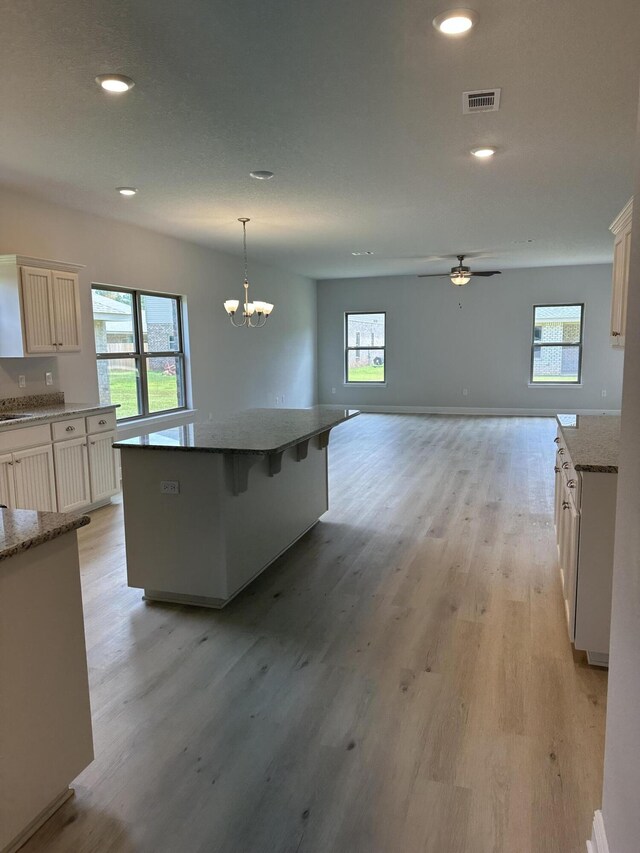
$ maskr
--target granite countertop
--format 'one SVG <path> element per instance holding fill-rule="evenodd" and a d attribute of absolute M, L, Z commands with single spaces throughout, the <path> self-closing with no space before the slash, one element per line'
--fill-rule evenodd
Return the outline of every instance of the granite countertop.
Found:
<path fill-rule="evenodd" d="M 620 416 L 612 415 L 592 415 L 558 414 L 556 417 L 559 425 L 575 470 L 588 472 L 617 473 L 618 467 L 620 432 Z"/>
<path fill-rule="evenodd" d="M 305 409 L 285 409 L 277 408 L 251 409 L 217 422 L 189 424 L 118 441 L 113 446 L 122 449 L 136 448 L 223 453 L 271 454 L 277 453 L 328 430 L 337 425 L 358 415 L 360 411 L 336 406 L 317 406 Z"/>
<path fill-rule="evenodd" d="M 54 392 L 50 394 L 34 395 L 21 398 L 6 398 L 0 400 L 0 431 L 53 419 L 77 415 L 89 415 L 89 414 L 115 410 L 120 404 L 97 404 L 65 403 L 63 394 L 59 392 Z M 9 419 L 3 419 L 9 414 L 13 416 Z"/>
<path fill-rule="evenodd" d="M 68 532 L 75 530 L 90 523 L 90 518 L 86 515 L 80 516 L 76 515 L 25 510 L 0 509 L 0 561 L 49 541 Z"/>

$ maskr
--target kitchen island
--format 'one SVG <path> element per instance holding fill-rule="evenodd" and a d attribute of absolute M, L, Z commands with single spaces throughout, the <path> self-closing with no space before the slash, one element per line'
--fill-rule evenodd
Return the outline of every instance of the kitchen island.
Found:
<path fill-rule="evenodd" d="M 327 405 L 303 409 L 252 409 L 217 423 L 193 423 L 116 442 L 121 454 L 128 586 L 144 589 L 144 599 L 221 608 L 317 522 L 328 506 L 327 448 L 331 429 L 360 413 L 356 411 Z"/>

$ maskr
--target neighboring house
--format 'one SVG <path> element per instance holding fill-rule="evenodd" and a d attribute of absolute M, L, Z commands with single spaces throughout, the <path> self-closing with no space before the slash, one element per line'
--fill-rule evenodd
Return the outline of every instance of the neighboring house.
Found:
<path fill-rule="evenodd" d="M 136 349 L 131 305 L 110 296 L 107 291 L 92 290 L 95 343 L 97 352 L 115 352 L 130 353 Z M 173 313 L 175 303 L 165 298 L 145 295 L 142 317 L 143 337 L 146 351 L 155 352 L 167 352 L 176 350 L 176 342 L 174 337 L 175 323 Z M 98 361 L 98 376 L 100 399 L 104 402 L 110 400 L 109 370 L 131 371 L 136 369 L 135 364 L 129 357 L 121 360 L 113 360 L 108 364 Z M 175 364 L 164 357 L 148 359 L 148 367 L 149 371 L 175 372 Z"/>
<path fill-rule="evenodd" d="M 580 340 L 580 328 L 581 310 L 579 306 L 537 306 L 536 311 L 536 323 L 534 329 L 534 342 L 549 343 L 567 343 L 578 344 Z M 579 363 L 579 347 L 534 347 L 534 370 L 537 377 L 560 377 L 565 378 L 577 376 Z"/>
<path fill-rule="evenodd" d="M 349 346 L 373 348 L 384 346 L 384 325 L 380 318 L 366 314 L 349 314 Z M 384 363 L 384 351 L 372 351 L 367 348 L 351 354 L 352 363 L 361 366 L 374 365 L 378 366 Z"/>

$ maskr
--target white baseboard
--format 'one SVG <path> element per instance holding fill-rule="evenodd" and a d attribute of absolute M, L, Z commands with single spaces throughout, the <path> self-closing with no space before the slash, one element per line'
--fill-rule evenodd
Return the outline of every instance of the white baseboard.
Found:
<path fill-rule="evenodd" d="M 452 407 L 402 406 L 373 405 L 345 404 L 345 408 L 354 408 L 366 413 L 408 414 L 428 414 L 465 415 L 553 417 L 559 412 L 568 412 L 581 415 L 619 415 L 621 410 L 583 409 L 578 409 L 570 407 L 552 409 L 532 408 L 492 408 Z"/>
<path fill-rule="evenodd" d="M 593 832 L 591 840 L 586 842 L 588 853 L 610 853 L 605 831 L 603 816 L 600 810 L 595 811 L 593 825 Z"/>

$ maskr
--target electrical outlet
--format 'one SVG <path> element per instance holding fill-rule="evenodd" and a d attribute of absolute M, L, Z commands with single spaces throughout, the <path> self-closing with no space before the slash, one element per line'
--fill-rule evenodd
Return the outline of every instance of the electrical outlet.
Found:
<path fill-rule="evenodd" d="M 47 386 L 49 386 L 53 385 L 53 374 L 50 372 L 46 372 L 45 375 L 45 382 Z"/>
<path fill-rule="evenodd" d="M 331 392 L 332 394 L 336 394 L 336 388 L 334 387 L 332 387 Z"/>
<path fill-rule="evenodd" d="M 25 388 L 26 386 L 26 379 L 25 375 L 19 375 L 18 380 L 19 389 L 20 388 Z"/>
<path fill-rule="evenodd" d="M 462 391 L 463 396 L 468 396 L 469 391 L 468 390 L 467 388 L 463 388 Z"/>
<path fill-rule="evenodd" d="M 160 486 L 160 490 L 162 494 L 175 495 L 179 494 L 180 491 L 179 486 L 179 481 L 161 481 Z"/>
<path fill-rule="evenodd" d="M 607 395 L 607 393 L 606 389 L 602 389 L 601 394 L 601 395 L 604 399 Z"/>

